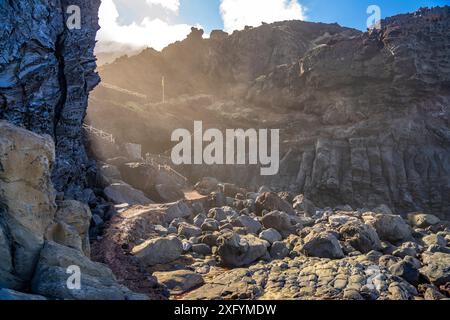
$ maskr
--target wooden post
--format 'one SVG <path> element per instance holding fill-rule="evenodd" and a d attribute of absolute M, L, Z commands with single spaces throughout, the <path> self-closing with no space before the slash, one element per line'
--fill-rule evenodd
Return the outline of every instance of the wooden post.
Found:
<path fill-rule="evenodd" d="M 162 103 L 165 103 L 165 78 L 163 75 L 162 80 Z"/>

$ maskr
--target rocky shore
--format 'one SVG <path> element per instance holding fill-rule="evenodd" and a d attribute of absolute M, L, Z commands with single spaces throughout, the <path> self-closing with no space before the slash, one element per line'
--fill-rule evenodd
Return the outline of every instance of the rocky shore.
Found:
<path fill-rule="evenodd" d="M 120 282 L 141 293 L 158 292 L 161 298 L 183 299 L 335 299 L 374 300 L 449 299 L 450 261 L 450 223 L 431 215 L 416 212 L 403 217 L 394 214 L 386 205 L 372 210 L 347 207 L 317 209 L 304 195 L 295 195 L 285 192 L 277 194 L 264 187 L 257 192 L 250 192 L 229 184 L 222 184 L 210 177 L 196 186 L 204 192 L 206 185 L 210 192 L 204 198 L 192 201 L 183 200 L 163 205 L 134 206 L 124 210 L 111 220 L 102 239 L 94 245 L 94 254 L 99 260 L 108 264 L 116 274 Z"/>

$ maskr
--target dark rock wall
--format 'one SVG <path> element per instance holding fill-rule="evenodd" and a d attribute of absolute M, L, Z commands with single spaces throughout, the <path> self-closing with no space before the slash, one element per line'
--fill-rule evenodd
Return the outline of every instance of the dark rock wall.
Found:
<path fill-rule="evenodd" d="M 443 216 L 450 214 L 450 131 L 449 127 L 450 81 L 450 7 L 420 10 L 414 14 L 402 15 L 384 20 L 382 30 L 368 33 L 356 38 L 320 47 L 310 51 L 296 64 L 291 66 L 288 78 L 293 85 L 283 97 L 278 96 L 277 105 L 283 98 L 288 106 L 293 105 L 302 113 L 316 116 L 318 127 L 314 130 L 304 130 L 301 125 L 289 137 L 293 139 L 289 147 L 295 150 L 290 156 L 293 167 L 285 177 L 295 188 L 324 204 L 349 203 L 359 206 L 373 206 L 383 202 L 404 212 L 422 210 Z M 274 88 L 283 86 L 272 73 L 252 94 L 260 101 L 274 95 Z"/>
<path fill-rule="evenodd" d="M 282 190 L 304 193 L 320 206 L 351 204 L 356 208 L 372 208 L 385 203 L 400 213 L 421 210 L 443 216 L 450 216 L 450 7 L 440 7 L 399 15 L 383 20 L 382 29 L 364 33 L 338 26 L 295 21 L 274 23 L 228 35 L 218 32 L 203 40 L 195 29 L 188 39 L 170 46 L 160 53 L 148 50 L 135 57 L 123 58 L 99 70 L 106 82 L 138 92 L 150 92 L 149 100 L 160 100 L 161 75 L 166 74 L 166 90 L 177 97 L 183 93 L 192 95 L 206 93 L 215 98 L 207 107 L 197 103 L 197 108 L 190 108 L 190 101 L 181 97 L 164 105 L 147 104 L 148 113 L 159 120 L 140 124 L 141 132 L 123 134 L 118 128 L 131 127 L 119 116 L 111 116 L 107 105 L 97 102 L 117 99 L 107 91 L 94 92 L 96 112 L 91 115 L 94 123 L 123 138 L 144 144 L 153 139 L 166 146 L 160 150 L 170 149 L 170 136 L 173 128 L 182 128 L 196 120 L 203 120 L 206 126 L 217 128 L 280 128 L 282 162 L 278 176 L 266 178 L 260 177 L 258 168 L 219 166 L 191 166 L 184 171 L 195 179 L 211 176 L 244 186 L 256 187 L 264 183 Z M 126 107 L 118 106 L 114 112 L 128 114 Z M 160 131 L 156 134 L 141 134 L 155 127 Z M 123 95 L 123 102 L 132 99 Z M 105 125 L 104 114 L 110 120 Z"/>
<path fill-rule="evenodd" d="M 100 80 L 95 70 L 96 66 L 94 54 L 95 38 L 98 27 L 98 10 L 101 0 L 43 0 L 11 1 L 1 0 L 0 7 L 0 118 L 40 134 L 47 134 L 53 137 L 56 145 L 56 162 L 53 174 L 53 182 L 58 191 L 62 191 L 74 198 L 83 199 L 83 193 L 86 183 L 86 173 L 90 166 L 82 140 L 82 124 L 85 117 L 89 93 Z M 65 26 L 71 13 L 67 14 L 67 8 L 72 5 L 80 6 L 81 12 L 81 29 L 70 29 Z"/>

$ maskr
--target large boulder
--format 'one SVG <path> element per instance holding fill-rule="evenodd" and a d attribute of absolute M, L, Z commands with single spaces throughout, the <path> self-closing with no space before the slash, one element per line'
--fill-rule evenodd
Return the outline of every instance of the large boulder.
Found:
<path fill-rule="evenodd" d="M 7 282 L 14 288 L 20 287 L 23 281 L 28 281 L 31 277 L 39 257 L 39 253 L 44 243 L 45 232 L 53 220 L 56 210 L 55 193 L 51 180 L 51 174 L 55 156 L 53 140 L 48 136 L 40 136 L 24 129 L 19 128 L 4 121 L 0 121 L 0 224 L 4 230 L 0 232 L 0 242 L 6 242 L 1 251 L 0 274 L 0 283 Z"/>
<path fill-rule="evenodd" d="M 388 241 L 394 244 L 404 242 L 412 239 L 412 232 L 411 228 L 401 216 L 388 214 L 378 214 L 374 215 L 369 215 L 364 216 L 365 221 L 370 225 L 372 225 L 376 230 L 381 240 Z"/>
<path fill-rule="evenodd" d="M 249 216 L 245 215 L 242 215 L 238 217 L 236 221 L 238 225 L 244 227 L 247 231 L 248 232 L 254 234 L 258 234 L 259 232 L 262 228 L 262 224 L 257 220 Z"/>
<path fill-rule="evenodd" d="M 116 181 L 118 180 L 122 180 L 121 174 L 118 168 L 115 166 L 109 164 L 98 162 L 97 163 L 97 170 L 96 183 L 100 186 L 104 188 L 105 188 L 112 184 Z"/>
<path fill-rule="evenodd" d="M 153 274 L 157 279 L 159 283 L 163 284 L 170 290 L 171 294 L 175 295 L 179 295 L 187 292 L 200 286 L 204 283 L 203 277 L 199 274 L 192 271 L 186 270 L 176 270 L 178 271 L 162 272 L 156 272 Z"/>
<path fill-rule="evenodd" d="M 178 201 L 178 202 L 161 205 L 161 209 L 165 210 L 164 222 L 169 223 L 178 218 L 189 218 L 192 214 L 193 216 L 193 211 L 191 207 L 184 201 Z"/>
<path fill-rule="evenodd" d="M 219 181 L 217 179 L 210 177 L 205 177 L 195 185 L 195 190 L 197 190 L 200 194 L 204 195 L 208 195 L 214 191 L 216 191 L 218 188 Z"/>
<path fill-rule="evenodd" d="M 301 250 L 305 255 L 312 257 L 324 258 L 337 259 L 343 258 L 344 254 L 342 249 L 337 238 L 332 234 L 327 232 L 323 232 L 319 233 L 312 232 L 304 239 L 304 243 Z"/>
<path fill-rule="evenodd" d="M 226 197 L 236 198 L 234 197 L 239 193 L 243 195 L 246 194 L 246 190 L 241 188 L 240 188 L 234 184 L 226 183 L 224 183 L 223 186 L 223 192 Z"/>
<path fill-rule="evenodd" d="M 102 264 L 90 261 L 87 257 L 77 250 L 60 245 L 51 241 L 47 241 L 42 249 L 37 267 L 31 283 L 31 288 L 34 293 L 47 297 L 57 299 L 82 300 L 122 300 L 133 299 L 137 296 L 126 288 L 117 283 L 116 279 L 111 270 L 106 266 Z M 78 287 L 75 279 L 79 270 L 80 282 Z M 73 280 L 70 276 L 74 276 Z"/>
<path fill-rule="evenodd" d="M 293 207 L 295 210 L 304 212 L 309 216 L 314 216 L 316 212 L 316 208 L 313 202 L 309 200 L 303 195 L 297 195 L 293 200 Z"/>
<path fill-rule="evenodd" d="M 185 197 L 184 193 L 181 188 L 182 187 L 174 183 L 164 184 L 166 183 L 161 183 L 156 185 L 155 184 L 155 189 L 158 195 L 159 199 L 164 202 L 172 202 L 184 199 Z"/>
<path fill-rule="evenodd" d="M 141 163 L 126 163 L 119 167 L 121 175 L 123 180 L 134 188 L 143 191 L 145 194 L 150 195 L 154 192 L 155 180 L 157 173 L 157 169 L 152 166 Z"/>
<path fill-rule="evenodd" d="M 381 242 L 376 231 L 373 227 L 362 222 L 358 220 L 359 221 L 355 221 L 349 222 L 340 227 L 338 230 L 340 234 L 341 240 L 345 241 L 355 249 L 364 254 L 369 252 L 373 250 L 377 251 L 381 250 Z"/>
<path fill-rule="evenodd" d="M 425 228 L 438 224 L 440 221 L 440 219 L 434 215 L 421 213 L 411 213 L 409 214 L 408 215 L 408 220 L 411 226 L 419 228 Z"/>
<path fill-rule="evenodd" d="M 408 262 L 404 261 L 401 261 L 389 267 L 389 271 L 395 276 L 401 277 L 402 278 L 407 281 L 411 284 L 415 286 L 419 285 L 419 276 L 420 276 L 419 272 L 416 267 L 412 264 Z"/>
<path fill-rule="evenodd" d="M 264 240 L 270 242 L 268 243 L 272 244 L 275 242 L 283 240 L 281 235 L 276 229 L 270 228 L 263 231 L 259 234 L 259 237 Z"/>
<path fill-rule="evenodd" d="M 224 266 L 231 267 L 239 267 L 249 265 L 265 255 L 266 255 L 267 251 L 268 242 L 262 240 L 252 235 L 241 236 L 235 233 L 231 232 L 223 235 L 218 239 L 219 244 L 218 253 Z"/>
<path fill-rule="evenodd" d="M 202 229 L 200 228 L 187 223 L 181 223 L 178 227 L 178 234 L 188 239 L 189 239 L 192 237 L 197 237 L 201 235 L 202 231 Z"/>
<path fill-rule="evenodd" d="M 274 210 L 286 212 L 288 214 L 295 214 L 294 210 L 290 203 L 285 200 L 281 199 L 276 193 L 272 192 L 266 192 L 257 197 L 255 205 L 256 207 L 256 212 L 258 215 L 262 215 L 264 210 L 269 211 L 276 211 Z"/>
<path fill-rule="evenodd" d="M 282 259 L 289 255 L 289 249 L 285 243 L 280 241 L 276 241 L 278 242 L 273 243 L 270 249 L 270 254 L 273 259 Z"/>
<path fill-rule="evenodd" d="M 39 295 L 28 294 L 20 292 L 15 291 L 10 289 L 1 289 L 0 287 L 0 301 L 39 301 L 48 300 L 44 297 Z"/>
<path fill-rule="evenodd" d="M 165 202 L 173 202 L 184 198 L 184 194 L 182 191 L 182 183 L 177 180 L 174 176 L 169 174 L 166 170 L 161 170 L 156 166 L 144 163 L 135 162 L 137 163 L 127 163 L 120 166 L 120 169 L 123 180 L 134 188 L 138 189 L 145 193 L 145 195 L 156 201 Z"/>
<path fill-rule="evenodd" d="M 57 238 L 61 235 L 57 230 L 64 230 L 64 228 L 73 229 L 80 240 L 81 245 L 79 249 L 84 252 L 86 256 L 90 255 L 89 229 L 92 216 L 90 209 L 87 205 L 74 200 L 58 201 L 58 209 L 55 218 L 55 230 L 52 234 L 54 242 L 60 243 Z M 63 245 L 67 245 L 64 241 L 64 236 L 61 240 Z"/>
<path fill-rule="evenodd" d="M 424 267 L 419 270 L 422 275 L 430 282 L 438 286 L 444 285 L 450 282 L 450 254 L 438 252 L 434 253 L 427 252 L 422 255 L 423 263 Z"/>
<path fill-rule="evenodd" d="M 295 226 L 292 221 L 290 216 L 287 213 L 278 211 L 273 211 L 263 216 L 261 220 L 262 225 L 267 229 L 272 228 L 276 230 L 284 237 L 286 237 L 295 232 Z"/>
<path fill-rule="evenodd" d="M 153 201 L 146 197 L 146 196 L 142 191 L 138 190 L 127 184 L 123 182 L 116 182 L 104 189 L 104 193 L 107 198 L 112 202 L 116 204 L 121 204 L 126 203 L 130 205 L 146 205 L 154 203 Z"/>
<path fill-rule="evenodd" d="M 159 238 L 151 239 L 139 245 L 135 246 L 132 250 L 132 254 L 144 265 L 150 266 L 167 263 L 171 262 L 177 259 L 182 255 L 183 251 L 183 245 L 181 241 L 176 237 L 168 237 L 166 238 Z"/>

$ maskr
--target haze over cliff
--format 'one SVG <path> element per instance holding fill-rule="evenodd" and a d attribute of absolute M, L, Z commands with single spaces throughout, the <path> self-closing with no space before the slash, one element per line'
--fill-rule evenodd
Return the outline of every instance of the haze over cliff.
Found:
<path fill-rule="evenodd" d="M 194 29 L 187 39 L 169 46 L 160 52 L 148 49 L 133 57 L 124 57 L 98 69 L 104 82 L 92 95 L 89 122 L 124 140 L 142 144 L 147 152 L 157 153 L 171 148 L 170 135 L 175 128 L 192 128 L 193 120 L 203 120 L 207 127 L 228 128 L 280 128 L 283 142 L 281 171 L 277 176 L 269 178 L 260 177 L 258 168 L 217 167 L 196 166 L 182 169 L 194 179 L 210 175 L 253 188 L 264 183 L 278 189 L 301 193 L 322 205 L 350 204 L 360 208 L 386 204 L 404 212 L 420 210 L 441 215 L 450 215 L 449 110 L 450 84 L 450 8 L 421 9 L 414 13 L 395 16 L 382 21 L 382 29 L 364 33 L 335 25 L 294 21 L 280 22 L 234 32 L 231 36 L 219 31 L 211 32 L 211 39 L 202 39 L 202 31 Z M 168 102 L 161 104 L 161 79 L 164 75 Z"/>

